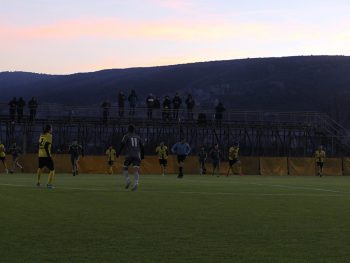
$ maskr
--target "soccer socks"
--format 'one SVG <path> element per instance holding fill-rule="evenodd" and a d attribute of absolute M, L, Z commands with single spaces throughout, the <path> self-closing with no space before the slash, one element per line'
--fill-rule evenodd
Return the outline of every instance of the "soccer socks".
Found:
<path fill-rule="evenodd" d="M 183 176 L 183 167 L 179 167 L 179 173 L 178 178 L 182 178 Z"/>
<path fill-rule="evenodd" d="M 109 173 L 112 174 L 113 174 L 113 169 L 112 165 L 109 169 Z"/>
<path fill-rule="evenodd" d="M 134 174 L 135 182 L 134 180 L 134 185 L 138 185 L 139 181 L 139 172 L 137 171 L 136 170 Z"/>
<path fill-rule="evenodd" d="M 126 180 L 126 183 L 129 183 L 130 182 L 130 178 L 128 172 L 128 171 L 129 170 L 125 169 L 123 170 L 123 174 Z"/>
<path fill-rule="evenodd" d="M 53 170 L 52 172 L 51 170 L 48 176 L 48 185 L 52 185 L 53 179 L 54 179 L 55 171 Z"/>
<path fill-rule="evenodd" d="M 37 173 L 37 183 L 39 183 L 40 185 L 40 181 L 42 172 L 40 168 L 38 168 Z"/>

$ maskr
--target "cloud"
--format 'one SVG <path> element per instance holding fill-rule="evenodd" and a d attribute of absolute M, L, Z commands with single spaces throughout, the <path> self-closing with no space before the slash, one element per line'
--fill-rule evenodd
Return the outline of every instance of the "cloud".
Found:
<path fill-rule="evenodd" d="M 188 41 L 197 40 L 204 40 L 208 41 L 228 38 L 229 37 L 238 37 L 247 36 L 250 34 L 258 34 L 267 30 L 266 25 L 252 24 L 247 24 L 243 25 L 235 24 L 231 24 L 212 21 L 208 22 L 200 22 L 169 20 L 161 22 L 140 22 L 111 19 L 103 19 L 99 20 L 70 20 L 48 25 L 30 26 L 0 25 L 0 41 L 13 40 L 17 41 L 24 40 L 71 40 L 85 38 L 124 39 L 163 40 Z"/>
<path fill-rule="evenodd" d="M 191 0 L 148 0 L 150 3 L 158 7 L 159 7 L 175 11 L 180 11 L 178 12 L 186 13 L 192 9 L 195 5 L 195 1 Z"/>

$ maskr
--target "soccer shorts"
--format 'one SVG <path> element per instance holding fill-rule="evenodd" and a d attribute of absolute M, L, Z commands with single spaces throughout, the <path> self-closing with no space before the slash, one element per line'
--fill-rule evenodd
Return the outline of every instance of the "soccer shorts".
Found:
<path fill-rule="evenodd" d="M 229 166 L 233 166 L 235 164 L 240 160 L 236 158 L 235 159 L 229 160 Z"/>
<path fill-rule="evenodd" d="M 178 155 L 177 158 L 178 163 L 183 162 L 185 161 L 187 156 L 185 155 Z"/>
<path fill-rule="evenodd" d="M 113 160 L 109 160 L 108 163 L 109 166 L 113 166 L 114 165 L 114 161 Z"/>
<path fill-rule="evenodd" d="M 41 169 L 45 167 L 46 167 L 51 171 L 55 170 L 54 169 L 54 165 L 53 161 L 51 157 L 39 157 L 39 168 Z"/>
<path fill-rule="evenodd" d="M 71 155 L 71 164 L 74 165 L 75 165 L 75 163 L 79 160 L 79 156 L 77 156 Z"/>
<path fill-rule="evenodd" d="M 220 166 L 220 161 L 218 160 L 213 160 L 212 163 L 213 167 L 216 168 Z"/>
<path fill-rule="evenodd" d="M 5 161 L 6 157 L 0 157 L 0 161 L 3 163 L 5 163 Z"/>
<path fill-rule="evenodd" d="M 316 165 L 322 169 L 324 164 L 323 162 L 316 162 Z"/>
<path fill-rule="evenodd" d="M 127 167 L 131 165 L 135 167 L 139 167 L 141 164 L 141 159 L 138 157 L 133 157 L 129 156 L 131 157 L 126 157 L 124 163 L 124 167 Z"/>
<path fill-rule="evenodd" d="M 159 164 L 162 166 L 167 166 L 167 159 L 159 159 Z"/>

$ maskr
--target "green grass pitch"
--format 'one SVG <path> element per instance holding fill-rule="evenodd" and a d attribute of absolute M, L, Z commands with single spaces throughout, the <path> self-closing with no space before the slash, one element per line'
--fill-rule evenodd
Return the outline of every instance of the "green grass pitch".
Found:
<path fill-rule="evenodd" d="M 35 188 L 35 175 L 19 174 L 10 175 L 0 174 L 0 262 L 165 262 L 318 262 L 350 262 L 350 177 L 264 177 L 260 176 L 204 177 L 192 175 L 179 180 L 173 175 L 162 177 L 158 175 L 145 175 L 140 177 L 140 187 L 136 193 L 124 190 L 124 181 L 121 175 L 80 175 L 76 177 L 65 174 L 56 174 L 55 181 L 56 189 Z"/>

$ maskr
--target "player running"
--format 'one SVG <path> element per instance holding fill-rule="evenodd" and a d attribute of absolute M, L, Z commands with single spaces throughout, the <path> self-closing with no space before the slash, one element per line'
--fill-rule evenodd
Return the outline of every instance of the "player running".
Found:
<path fill-rule="evenodd" d="M 218 144 L 215 144 L 213 149 L 210 152 L 210 156 L 212 160 L 213 169 L 212 170 L 212 176 L 216 175 L 218 178 L 220 175 L 220 167 L 221 151 Z"/>
<path fill-rule="evenodd" d="M 116 158 L 116 150 L 112 147 L 114 146 L 109 146 L 109 148 L 107 149 L 105 153 L 107 156 L 108 173 L 111 174 L 113 174 L 114 173 L 113 168 L 114 163 Z"/>
<path fill-rule="evenodd" d="M 2 163 L 5 169 L 5 172 L 8 173 L 8 169 L 6 163 L 6 155 L 5 148 L 4 144 L 0 142 L 0 160 Z"/>
<path fill-rule="evenodd" d="M 131 189 L 132 191 L 136 191 L 138 187 L 139 181 L 139 171 L 141 162 L 144 158 L 144 147 L 142 142 L 140 136 L 135 133 L 135 128 L 133 125 L 129 125 L 128 129 L 128 133 L 124 136 L 121 142 L 121 146 L 118 152 L 117 158 L 125 147 L 125 159 L 123 167 L 123 173 L 126 180 L 126 184 L 125 188 L 128 189 L 130 186 L 131 182 L 128 171 L 128 167 L 132 164 L 134 171 L 134 178 L 135 178 L 133 186 Z"/>
<path fill-rule="evenodd" d="M 46 167 L 50 170 L 48 177 L 47 188 L 49 189 L 53 189 L 54 187 L 52 184 L 54 177 L 55 174 L 54 163 L 52 159 L 51 153 L 52 143 L 52 129 L 51 125 L 46 125 L 44 131 L 44 133 L 40 135 L 39 140 L 39 148 L 38 152 L 39 162 L 39 167 L 37 171 L 37 187 L 40 187 L 40 181 L 42 173 L 42 169 Z"/>
<path fill-rule="evenodd" d="M 201 147 L 201 148 L 198 154 L 198 158 L 200 167 L 200 175 L 202 175 L 206 174 L 206 168 L 205 164 L 207 159 L 207 152 L 205 151 L 205 147 Z"/>
<path fill-rule="evenodd" d="M 69 147 L 69 153 L 71 158 L 72 170 L 72 175 L 74 176 L 78 175 L 79 171 L 78 170 L 78 163 L 80 156 L 84 156 L 83 148 L 82 146 L 78 144 L 77 140 L 74 140 L 70 146 Z"/>
<path fill-rule="evenodd" d="M 323 177 L 323 173 L 324 159 L 326 158 L 326 154 L 324 150 L 323 151 L 323 146 L 319 146 L 315 153 L 316 165 L 317 172 L 317 176 Z"/>
<path fill-rule="evenodd" d="M 241 162 L 239 159 L 239 144 L 238 144 L 231 147 L 230 146 L 229 153 L 229 168 L 226 176 L 229 176 L 231 171 L 232 171 L 232 175 L 234 173 L 233 168 L 233 167 L 236 163 L 238 166 L 240 176 L 241 175 L 243 175 L 242 171 Z"/>
<path fill-rule="evenodd" d="M 159 158 L 159 163 L 161 167 L 162 172 L 162 176 L 165 176 L 166 169 L 167 167 L 168 151 L 168 147 L 164 145 L 164 142 L 160 142 L 160 145 L 156 148 L 156 152 Z"/>
<path fill-rule="evenodd" d="M 183 178 L 183 172 L 184 162 L 191 151 L 191 148 L 188 143 L 187 144 L 184 138 L 181 138 L 180 142 L 177 142 L 171 149 L 171 151 L 177 155 L 178 166 L 179 168 L 179 173 L 177 177 L 178 178 Z"/>
<path fill-rule="evenodd" d="M 12 164 L 10 172 L 11 174 L 14 173 L 15 168 L 17 167 L 21 169 L 21 173 L 22 172 L 24 171 L 23 167 L 19 162 L 19 157 L 21 153 L 22 153 L 20 148 L 16 145 L 16 142 L 14 142 L 10 150 L 12 155 Z"/>

